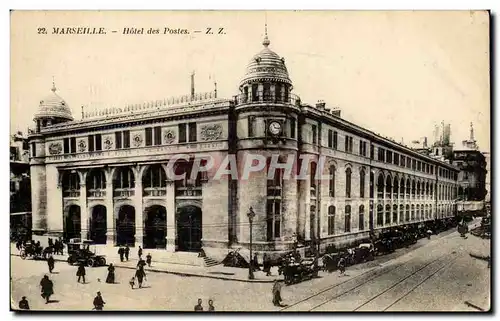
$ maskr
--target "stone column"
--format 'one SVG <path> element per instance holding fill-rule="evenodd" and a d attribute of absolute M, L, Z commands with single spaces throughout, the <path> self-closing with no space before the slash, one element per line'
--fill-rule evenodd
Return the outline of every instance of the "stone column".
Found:
<path fill-rule="evenodd" d="M 169 252 L 175 252 L 176 248 L 176 238 L 177 234 L 176 227 L 176 222 L 175 218 L 176 214 L 175 201 L 175 185 L 174 181 L 167 180 L 166 185 L 166 223 L 167 227 L 166 244 L 166 250 Z"/>
<path fill-rule="evenodd" d="M 90 218 L 87 203 L 87 197 L 85 180 L 81 181 L 80 182 L 80 204 L 81 226 L 81 239 L 90 239 Z"/>
<path fill-rule="evenodd" d="M 106 213 L 106 222 L 107 228 L 106 237 L 107 241 L 106 242 L 108 246 L 115 246 L 115 217 L 113 199 L 113 189 L 112 178 L 114 170 L 110 170 L 105 172 L 106 176 L 106 193 L 105 197 Z"/>
<path fill-rule="evenodd" d="M 137 175 L 138 179 L 135 180 L 135 191 L 134 195 L 133 200 L 135 211 L 135 247 L 143 246 L 143 231 L 144 227 L 143 212 L 143 204 L 142 200 L 143 196 L 142 181 L 140 178 L 140 175 Z"/>

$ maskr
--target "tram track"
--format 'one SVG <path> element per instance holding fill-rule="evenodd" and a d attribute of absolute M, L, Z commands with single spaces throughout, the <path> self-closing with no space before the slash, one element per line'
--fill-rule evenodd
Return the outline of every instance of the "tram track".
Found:
<path fill-rule="evenodd" d="M 337 299 L 353 293 L 353 292 L 375 280 L 380 278 L 394 271 L 399 272 L 405 270 L 396 270 L 404 266 L 413 266 L 410 262 L 418 260 L 419 256 L 412 253 L 410 258 L 401 263 L 388 265 L 379 269 L 373 268 L 353 277 L 348 280 L 332 285 L 293 303 L 279 310 L 283 312 L 294 311 L 313 311 Z M 366 301 L 355 307 L 353 311 L 359 310 L 383 295 L 403 284 L 409 279 L 422 274 L 417 274 L 437 262 L 444 262 L 456 253 L 455 251 L 444 257 L 438 257 L 418 267 L 409 274 L 403 275 L 401 279 L 396 282 L 396 284 L 392 284 L 386 289 L 381 292 L 376 294 Z M 441 266 L 437 270 L 433 272 L 429 278 L 447 265 Z M 449 235 L 445 238 L 455 238 Z M 427 278 L 421 283 L 419 283 L 415 289 L 427 279 Z M 390 279 L 384 281 L 392 282 Z M 409 295 L 406 292 L 404 296 Z"/>

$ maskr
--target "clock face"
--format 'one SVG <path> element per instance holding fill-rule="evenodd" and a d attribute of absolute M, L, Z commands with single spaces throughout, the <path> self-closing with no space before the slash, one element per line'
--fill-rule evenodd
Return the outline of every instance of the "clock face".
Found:
<path fill-rule="evenodd" d="M 281 131 L 281 124 L 278 122 L 274 121 L 269 124 L 269 129 L 270 133 L 274 135 L 278 135 Z"/>

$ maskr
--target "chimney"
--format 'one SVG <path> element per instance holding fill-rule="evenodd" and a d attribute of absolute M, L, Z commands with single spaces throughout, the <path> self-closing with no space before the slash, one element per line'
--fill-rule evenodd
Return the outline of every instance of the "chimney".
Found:
<path fill-rule="evenodd" d="M 316 108 L 323 110 L 325 109 L 326 103 L 322 100 L 318 100 L 318 102 L 316 104 Z"/>
<path fill-rule="evenodd" d="M 427 137 L 424 137 L 423 146 L 423 148 L 427 148 L 428 144 L 427 146 Z"/>
<path fill-rule="evenodd" d="M 194 100 L 195 90 L 195 85 L 194 80 L 195 72 L 193 71 L 191 75 L 191 100 Z"/>

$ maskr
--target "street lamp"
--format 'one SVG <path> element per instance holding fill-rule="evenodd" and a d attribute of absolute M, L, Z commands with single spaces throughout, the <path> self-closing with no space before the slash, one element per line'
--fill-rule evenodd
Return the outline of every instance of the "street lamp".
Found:
<path fill-rule="evenodd" d="M 253 224 L 253 220 L 256 214 L 255 213 L 252 207 L 250 207 L 248 212 L 247 215 L 249 220 L 250 226 L 250 249 L 249 272 L 248 279 L 254 279 L 253 269 L 252 262 L 252 234 Z"/>

